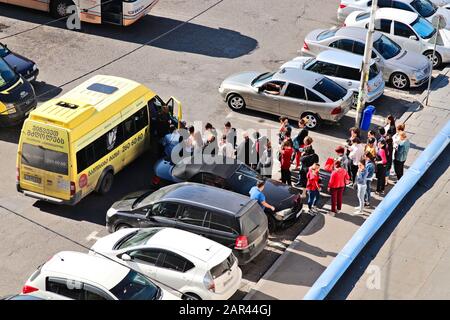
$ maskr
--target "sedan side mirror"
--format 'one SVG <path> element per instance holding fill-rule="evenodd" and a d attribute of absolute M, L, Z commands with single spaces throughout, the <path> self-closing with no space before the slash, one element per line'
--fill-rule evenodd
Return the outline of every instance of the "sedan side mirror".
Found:
<path fill-rule="evenodd" d="M 409 39 L 417 41 L 418 40 L 417 36 L 413 35 L 412 34 L 409 38 Z"/>
<path fill-rule="evenodd" d="M 132 260 L 131 256 L 125 253 L 121 255 L 121 259 L 124 261 L 130 261 Z"/>
<path fill-rule="evenodd" d="M 264 89 L 261 85 L 261 87 L 258 87 L 258 93 L 260 93 L 264 91 Z"/>

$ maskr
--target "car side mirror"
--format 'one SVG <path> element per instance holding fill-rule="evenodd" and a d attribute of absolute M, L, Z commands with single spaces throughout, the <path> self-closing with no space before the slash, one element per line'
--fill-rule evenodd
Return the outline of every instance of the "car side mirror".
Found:
<path fill-rule="evenodd" d="M 418 40 L 417 36 L 413 35 L 412 34 L 409 38 L 409 39 L 417 41 Z"/>
<path fill-rule="evenodd" d="M 374 58 L 374 61 L 378 63 L 381 61 L 381 58 L 377 56 L 377 57 Z"/>
<path fill-rule="evenodd" d="M 132 259 L 133 258 L 129 255 L 125 253 L 121 255 L 121 259 L 124 261 L 131 261 Z"/>
<path fill-rule="evenodd" d="M 264 91 L 264 89 L 261 85 L 261 87 L 258 87 L 258 93 L 260 93 Z"/>

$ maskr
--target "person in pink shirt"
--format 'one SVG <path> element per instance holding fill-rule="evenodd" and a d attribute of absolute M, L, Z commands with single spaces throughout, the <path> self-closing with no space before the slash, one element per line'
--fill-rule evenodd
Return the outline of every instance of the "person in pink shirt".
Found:
<path fill-rule="evenodd" d="M 317 203 L 319 199 L 320 195 L 321 188 L 319 183 L 320 179 L 319 172 L 320 168 L 320 164 L 314 163 L 310 168 L 307 174 L 307 183 L 306 188 L 308 196 L 308 203 L 309 213 L 314 216 L 317 212 Z"/>
<path fill-rule="evenodd" d="M 331 174 L 328 186 L 328 190 L 331 195 L 331 211 L 334 215 L 334 213 L 339 213 L 342 208 L 342 202 L 343 194 L 346 184 L 350 183 L 349 182 L 350 178 L 348 171 L 341 167 L 341 161 L 336 160 L 334 164 L 334 169 Z"/>
<path fill-rule="evenodd" d="M 378 149 L 375 163 L 376 165 L 376 169 L 377 185 L 376 194 L 380 195 L 384 195 L 385 185 L 386 174 L 387 156 L 386 144 L 385 140 L 380 140 L 378 143 Z"/>

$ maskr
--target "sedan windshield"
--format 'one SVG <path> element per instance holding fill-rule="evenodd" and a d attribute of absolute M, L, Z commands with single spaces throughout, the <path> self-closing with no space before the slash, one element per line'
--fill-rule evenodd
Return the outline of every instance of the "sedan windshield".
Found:
<path fill-rule="evenodd" d="M 145 229 L 140 229 L 128 235 L 122 239 L 118 242 L 114 249 L 116 250 L 143 245 L 147 243 L 155 234 L 159 232 L 162 228 L 149 228 Z"/>
<path fill-rule="evenodd" d="M 119 300 L 156 300 L 158 297 L 160 289 L 144 277 L 136 272 L 131 270 L 123 280 L 110 290 L 113 295 Z"/>
<path fill-rule="evenodd" d="M 251 85 L 255 85 L 255 83 L 257 87 L 258 86 L 257 83 L 263 82 L 270 79 L 276 73 L 274 72 L 267 72 L 260 75 L 254 79 L 252 81 Z"/>
<path fill-rule="evenodd" d="M 5 60 L 0 58 L 0 89 L 1 89 L 5 86 L 12 83 L 13 82 L 18 78 L 17 74 L 13 71 L 11 67 L 7 64 Z"/>
<path fill-rule="evenodd" d="M 384 59 L 388 60 L 398 55 L 401 51 L 401 47 L 397 44 L 385 36 L 383 34 L 378 40 L 373 43 L 374 48 L 379 52 Z"/>
<path fill-rule="evenodd" d="M 435 13 L 437 8 L 428 0 L 415 0 L 411 2 L 411 6 L 423 17 L 427 18 L 431 16 Z"/>
<path fill-rule="evenodd" d="M 153 192 L 151 191 L 150 191 L 137 199 L 136 200 L 133 204 L 132 207 L 133 209 L 137 208 L 138 209 L 145 207 L 162 198 L 173 189 L 178 187 L 176 186 L 178 185 L 174 185 L 166 187 L 165 187 Z"/>
<path fill-rule="evenodd" d="M 333 102 L 337 101 L 343 98 L 344 98 L 347 93 L 347 90 L 333 81 L 325 77 L 318 82 L 318 83 L 314 85 L 313 89 L 318 92 L 320 93 L 329 99 Z"/>
<path fill-rule="evenodd" d="M 436 30 L 431 23 L 424 19 L 425 18 L 418 17 L 411 25 L 412 27 L 419 36 L 424 39 L 430 39 L 436 32 Z"/>
<path fill-rule="evenodd" d="M 10 52 L 4 45 L 0 44 L 0 58 L 3 58 L 9 54 Z"/>

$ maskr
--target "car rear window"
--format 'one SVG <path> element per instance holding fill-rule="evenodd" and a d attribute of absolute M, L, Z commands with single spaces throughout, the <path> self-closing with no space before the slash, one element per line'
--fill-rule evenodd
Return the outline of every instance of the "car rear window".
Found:
<path fill-rule="evenodd" d="M 318 92 L 325 96 L 329 99 L 334 102 L 339 100 L 343 98 L 347 94 L 347 90 L 333 81 L 325 77 L 319 81 L 319 82 L 314 85 L 313 89 Z"/>
<path fill-rule="evenodd" d="M 47 149 L 41 146 L 32 145 L 27 143 L 23 143 L 21 160 L 23 165 L 27 165 L 31 167 L 59 174 L 68 175 L 68 154 L 66 153 Z"/>
<path fill-rule="evenodd" d="M 125 278 L 109 291 L 119 300 L 153 300 L 157 299 L 158 295 L 160 289 L 148 280 L 143 276 L 139 274 L 135 271 L 130 271 Z"/>
<path fill-rule="evenodd" d="M 259 228 L 260 225 L 264 223 L 265 214 L 264 213 L 258 203 L 255 203 L 247 212 L 240 217 L 241 230 L 241 234 L 247 236 Z"/>
<path fill-rule="evenodd" d="M 213 267 L 210 271 L 211 274 L 214 279 L 219 277 L 223 275 L 225 272 L 229 271 L 234 264 L 236 260 L 236 259 L 232 252 L 227 258 L 227 259 L 222 262 L 219 264 Z"/>

